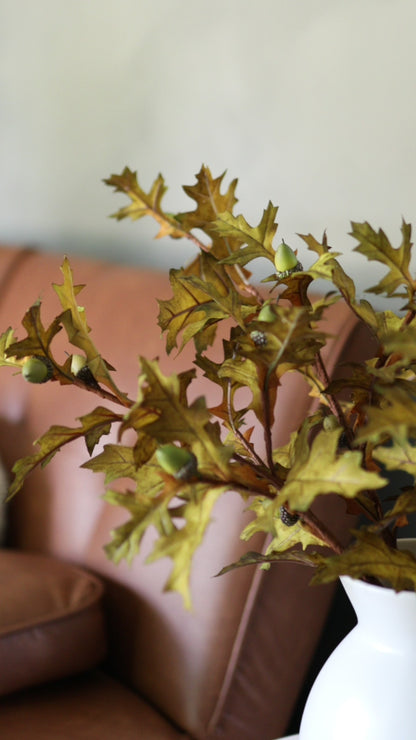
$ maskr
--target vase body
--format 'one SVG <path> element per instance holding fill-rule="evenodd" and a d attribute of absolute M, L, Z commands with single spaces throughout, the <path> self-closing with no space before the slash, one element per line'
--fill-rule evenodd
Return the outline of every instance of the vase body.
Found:
<path fill-rule="evenodd" d="M 299 736 L 301 740 L 416 740 L 416 715 L 415 708 L 416 686 L 416 593 L 394 591 L 345 577 L 341 580 L 357 616 L 357 625 L 344 639 L 329 658 L 316 679 L 304 709 Z"/>

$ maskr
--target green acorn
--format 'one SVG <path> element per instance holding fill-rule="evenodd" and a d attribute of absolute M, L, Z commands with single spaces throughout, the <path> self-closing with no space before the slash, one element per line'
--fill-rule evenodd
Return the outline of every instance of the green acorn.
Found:
<path fill-rule="evenodd" d="M 267 301 L 262 307 L 258 315 L 257 320 L 262 322 L 269 323 L 273 323 L 276 319 L 276 315 L 274 306 Z"/>
<path fill-rule="evenodd" d="M 81 369 L 85 367 L 87 362 L 85 355 L 75 354 L 71 356 L 71 373 L 76 376 L 77 376 Z"/>
<path fill-rule="evenodd" d="M 303 270 L 302 266 L 298 261 L 297 257 L 293 250 L 283 240 L 282 243 L 277 247 L 274 259 L 276 269 L 279 279 L 287 277 L 292 273 Z"/>
<path fill-rule="evenodd" d="M 178 480 L 187 480 L 195 476 L 197 472 L 197 460 L 194 454 L 185 448 L 178 447 L 173 444 L 164 444 L 156 450 L 156 457 L 160 466 L 164 471 Z"/>
<path fill-rule="evenodd" d="M 33 356 L 25 359 L 22 368 L 22 377 L 28 382 L 38 384 L 47 382 L 52 376 L 53 372 L 53 368 L 52 364 L 48 358 L 43 356 Z"/>

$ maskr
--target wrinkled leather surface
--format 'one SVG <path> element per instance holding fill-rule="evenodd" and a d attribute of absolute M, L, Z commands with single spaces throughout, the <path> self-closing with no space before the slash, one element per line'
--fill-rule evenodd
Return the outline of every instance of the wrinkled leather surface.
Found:
<path fill-rule="evenodd" d="M 109 677 L 102 673 L 96 672 L 15 694 L 5 699 L 0 699 L 0 737 L 5 740 L 89 740 L 179 740 L 188 736 L 176 729 L 153 708 L 134 693 Z"/>
<path fill-rule="evenodd" d="M 68 676 L 91 668 L 102 662 L 106 649 L 106 632 L 102 606 L 103 586 L 99 579 L 85 571 L 47 556 L 9 549 L 0 551 L 0 667 L 0 696 L 33 685 Z"/>
<path fill-rule="evenodd" d="M 307 588 L 310 573 L 296 566 L 279 566 L 266 573 L 246 567 L 221 578 L 212 578 L 224 564 L 234 561 L 248 548 L 238 537 L 247 516 L 238 495 L 228 495 L 218 503 L 206 540 L 197 554 L 192 578 L 193 612 L 185 612 L 177 595 L 161 593 L 170 563 L 142 564 L 153 543 L 150 532 L 144 543 L 143 554 L 129 567 L 123 563 L 117 567 L 107 560 L 101 547 L 108 541 L 109 531 L 126 519 L 124 513 L 102 502 L 103 478 L 77 466 L 86 459 L 85 447 L 76 444 L 61 451 L 45 470 L 33 472 L 12 508 L 12 540 L 17 547 L 48 553 L 91 568 L 106 580 L 111 669 L 192 737 L 232 740 L 266 740 L 283 734 L 321 631 L 333 591 L 330 587 Z M 150 358 L 159 356 L 165 373 L 191 367 L 191 348 L 167 358 L 156 320 L 158 311 L 155 298 L 168 298 L 171 294 L 167 276 L 146 270 L 72 258 L 75 282 L 88 284 L 78 300 L 85 308 L 93 339 L 103 355 L 117 370 L 117 385 L 132 395 L 136 393 L 138 353 Z M 30 386 L 3 371 L 0 390 L 1 439 L 8 462 L 31 451 L 31 442 L 53 423 L 74 424 L 74 419 L 101 401 L 70 387 Z M 17 326 L 30 302 L 42 296 L 44 321 L 50 320 L 60 309 L 49 283 L 60 282 L 61 255 L 0 250 L 0 327 Z M 288 376 L 279 394 L 274 444 L 283 444 L 311 406 L 307 387 L 293 375 Z M 345 349 L 352 355 L 367 349 L 353 316 L 340 304 L 336 304 L 324 329 L 335 336 L 326 359 L 329 370 Z M 249 549 L 262 549 L 266 542 L 260 535 L 249 543 Z M 206 381 L 201 377 L 196 394 L 207 393 Z M 218 403 L 218 396 L 208 388 L 208 404 Z M 335 508 L 332 516 L 342 525 L 343 516 Z M 255 440 L 261 449 L 262 437 L 258 432 Z M 60 334 L 56 343 L 66 350 Z"/>

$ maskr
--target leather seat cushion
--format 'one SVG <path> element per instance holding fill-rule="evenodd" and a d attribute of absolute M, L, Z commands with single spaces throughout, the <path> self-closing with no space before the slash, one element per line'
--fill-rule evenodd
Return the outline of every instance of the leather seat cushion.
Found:
<path fill-rule="evenodd" d="M 116 738 L 123 740 L 176 740 L 188 738 L 187 734 L 177 729 L 146 701 L 115 680 L 98 670 L 93 670 L 77 677 L 66 678 L 55 683 L 29 689 L 0 699 L 0 737 L 4 740 L 20 740 L 28 737 L 32 740 L 44 740 L 48 738 L 57 740 L 112 740 Z"/>
<path fill-rule="evenodd" d="M 104 658 L 106 647 L 105 627 L 102 606 L 103 587 L 99 579 L 85 571 L 51 557 L 27 552 L 3 549 L 0 553 L 0 696 L 28 686 L 71 675 L 95 666 Z"/>

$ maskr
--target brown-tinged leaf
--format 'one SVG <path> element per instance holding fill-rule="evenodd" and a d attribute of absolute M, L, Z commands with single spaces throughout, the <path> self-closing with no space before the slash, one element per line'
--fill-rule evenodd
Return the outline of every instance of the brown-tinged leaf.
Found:
<path fill-rule="evenodd" d="M 137 173 L 126 167 L 120 175 L 113 174 L 109 178 L 104 180 L 105 184 L 114 187 L 115 191 L 125 194 L 132 202 L 119 210 L 112 216 L 118 220 L 129 218 L 134 221 L 147 216 L 151 216 L 158 222 L 160 229 L 157 239 L 167 235 L 173 238 L 180 238 L 187 235 L 172 215 L 164 212 L 161 205 L 162 199 L 167 189 L 163 178 L 160 173 L 153 183 L 149 192 L 145 192 L 140 186 L 137 179 Z"/>
<path fill-rule="evenodd" d="M 387 296 L 408 296 L 411 300 L 415 290 L 414 283 L 409 269 L 410 263 L 412 242 L 411 241 L 411 226 L 403 221 L 401 229 L 402 235 L 401 245 L 397 248 L 392 247 L 391 243 L 382 229 L 375 231 L 368 222 L 361 223 L 353 222 L 351 234 L 358 242 L 355 250 L 365 255 L 369 261 L 377 261 L 388 267 L 388 272 L 380 282 L 366 291 L 377 294 L 386 293 Z M 399 291 L 399 288 L 404 288 L 405 292 Z"/>
<path fill-rule="evenodd" d="M 121 421 L 122 416 L 102 407 L 98 407 L 92 412 L 80 418 L 81 427 L 72 428 L 58 425 L 54 425 L 34 443 L 40 447 L 37 453 L 18 460 L 13 467 L 14 478 L 9 489 L 9 499 L 21 489 L 28 474 L 37 466 L 47 464 L 58 451 L 65 445 L 84 436 L 90 455 L 95 445 L 101 437 L 109 432 L 112 423 Z"/>
<path fill-rule="evenodd" d="M 186 342 L 193 338 L 197 339 L 199 352 L 205 349 L 204 342 L 201 346 L 201 332 L 220 320 L 227 317 L 227 313 L 223 308 L 212 301 L 206 291 L 201 289 L 200 285 L 194 286 L 188 277 L 184 276 L 183 270 L 171 269 L 170 274 L 170 280 L 173 292 L 173 298 L 166 300 L 159 300 L 159 313 L 158 322 L 163 332 L 167 332 L 166 347 L 168 354 L 178 346 L 178 335 L 183 332 L 181 350 Z M 205 339 L 211 342 L 214 336 L 205 334 Z"/>
<path fill-rule="evenodd" d="M 197 228 L 210 233 L 212 224 L 216 219 L 219 213 L 228 212 L 232 212 L 237 200 L 235 196 L 235 192 L 237 184 L 237 178 L 233 180 L 226 191 L 222 194 L 221 190 L 226 172 L 214 179 L 209 168 L 203 165 L 200 171 L 196 176 L 197 184 L 182 187 L 186 194 L 196 202 L 197 206 L 195 210 L 177 214 L 176 218 L 183 228 L 187 231 Z"/>
<path fill-rule="evenodd" d="M 226 359 L 219 368 L 218 373 L 219 379 L 227 381 L 231 384 L 232 392 L 232 396 L 228 399 L 233 418 L 237 418 L 237 413 L 234 408 L 233 403 L 235 393 L 238 388 L 246 387 L 252 392 L 252 399 L 246 410 L 252 409 L 263 427 L 266 423 L 266 416 L 270 424 L 273 423 L 274 416 L 273 412 L 275 404 L 278 381 L 276 377 L 273 373 L 267 381 L 263 364 L 259 368 L 252 359 L 238 357 Z M 268 407 L 266 411 L 264 403 L 264 389 L 266 382 L 268 382 Z"/>
<path fill-rule="evenodd" d="M 5 351 L 6 356 L 21 359 L 27 356 L 37 355 L 47 357 L 53 361 L 50 345 L 53 339 L 62 330 L 63 313 L 56 317 L 47 328 L 44 327 L 41 317 L 41 302 L 36 302 L 27 310 L 22 321 L 23 326 L 27 332 L 27 336 L 22 340 L 9 343 Z"/>
<path fill-rule="evenodd" d="M 392 508 L 388 510 L 380 520 L 367 527 L 367 531 L 374 532 L 380 532 L 392 524 L 395 528 L 406 525 L 408 523 L 407 516 L 416 512 L 416 488 L 412 488 L 407 490 L 398 496 Z"/>
<path fill-rule="evenodd" d="M 215 230 L 220 236 L 232 239 L 242 247 L 232 252 L 229 256 L 222 260 L 222 264 L 236 264 L 243 266 L 257 258 L 265 258 L 274 263 L 274 250 L 272 244 L 277 228 L 275 220 L 278 209 L 270 202 L 264 211 L 260 223 L 255 227 L 250 226 L 242 215 L 236 217 L 228 212 L 220 213 L 215 222 Z"/>
<path fill-rule="evenodd" d="M 325 343 L 326 335 L 312 326 L 312 313 L 307 307 L 289 306 L 278 305 L 276 309 L 276 318 L 274 322 L 266 325 L 262 322 L 253 321 L 250 325 L 250 331 L 238 339 L 237 349 L 240 356 L 250 359 L 258 365 L 262 364 L 266 367 L 268 376 L 275 374 L 279 378 L 287 371 L 301 368 L 315 361 L 317 354 Z M 257 341 L 257 332 L 262 334 L 262 342 Z"/>
<path fill-rule="evenodd" d="M 360 579 L 367 577 L 380 579 L 385 584 L 397 591 L 408 590 L 416 590 L 416 560 L 411 554 L 404 550 L 398 550 L 388 547 L 380 536 L 370 532 L 356 531 L 354 533 L 357 539 L 351 546 L 340 555 L 326 558 L 316 554 L 312 556 L 317 568 L 316 572 L 311 582 L 318 584 L 331 582 L 344 575 Z"/>
<path fill-rule="evenodd" d="M 248 565 L 259 565 L 263 568 L 267 569 L 272 564 L 278 562 L 284 562 L 303 565 L 313 566 L 314 564 L 308 553 L 298 549 L 295 549 L 287 551 L 271 553 L 267 555 L 252 551 L 245 553 L 238 561 L 223 568 L 217 575 L 223 575 L 237 568 L 244 567 Z"/>
<path fill-rule="evenodd" d="M 53 286 L 62 306 L 64 312 L 61 316 L 61 321 L 65 328 L 70 342 L 83 351 L 87 359 L 87 365 L 97 383 L 102 384 L 108 388 L 124 405 L 128 405 L 128 397 L 118 389 L 111 376 L 109 371 L 111 367 L 101 356 L 90 338 L 90 329 L 86 320 L 85 309 L 77 304 L 76 297 L 84 286 L 80 285 L 74 285 L 72 271 L 69 261 L 66 257 L 61 268 L 64 278 L 63 285 L 54 284 Z"/>

